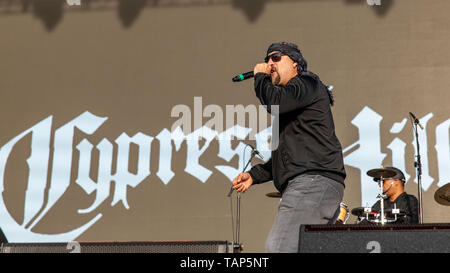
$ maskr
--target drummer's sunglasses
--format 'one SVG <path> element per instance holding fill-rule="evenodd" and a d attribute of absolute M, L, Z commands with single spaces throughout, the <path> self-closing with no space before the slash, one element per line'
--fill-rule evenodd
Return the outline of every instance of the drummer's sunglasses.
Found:
<path fill-rule="evenodd" d="M 270 59 L 274 62 L 278 62 L 282 59 L 280 58 L 285 54 L 283 54 L 280 52 L 276 53 L 275 53 L 271 55 L 266 56 L 264 60 L 266 64 L 267 63 Z"/>

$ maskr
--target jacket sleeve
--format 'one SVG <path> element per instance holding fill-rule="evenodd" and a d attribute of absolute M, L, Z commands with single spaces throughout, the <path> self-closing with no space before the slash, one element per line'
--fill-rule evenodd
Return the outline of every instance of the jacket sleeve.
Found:
<path fill-rule="evenodd" d="M 271 105 L 279 105 L 279 113 L 281 114 L 305 107 L 313 101 L 314 87 L 311 80 L 301 78 L 297 76 L 290 80 L 286 86 L 276 86 L 272 84 L 270 75 L 263 73 L 256 73 L 254 85 L 256 95 L 262 104 L 267 106 L 268 113 L 271 113 Z"/>
<path fill-rule="evenodd" d="M 249 173 L 253 180 L 253 184 L 258 184 L 266 182 L 273 180 L 272 173 L 272 159 L 269 159 L 266 163 L 262 164 L 255 165 L 248 173 Z"/>

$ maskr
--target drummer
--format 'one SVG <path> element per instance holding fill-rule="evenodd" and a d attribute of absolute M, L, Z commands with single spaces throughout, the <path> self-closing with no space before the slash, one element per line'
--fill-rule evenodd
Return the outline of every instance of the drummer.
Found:
<path fill-rule="evenodd" d="M 404 189 L 405 181 L 404 175 L 402 171 L 394 167 L 385 167 L 385 169 L 395 171 L 395 176 L 388 178 L 383 178 L 383 193 L 388 197 L 384 201 L 384 210 L 390 210 L 396 208 L 405 213 L 404 215 L 399 217 L 396 221 L 392 223 L 397 224 L 418 224 L 418 201 L 416 197 L 412 195 L 407 194 Z M 379 199 L 372 207 L 372 211 L 381 213 L 380 203 Z"/>

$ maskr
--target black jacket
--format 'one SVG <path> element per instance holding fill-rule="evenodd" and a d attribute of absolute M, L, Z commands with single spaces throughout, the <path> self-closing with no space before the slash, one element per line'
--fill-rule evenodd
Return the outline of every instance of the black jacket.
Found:
<path fill-rule="evenodd" d="M 272 84 L 270 75 L 263 73 L 256 73 L 254 85 L 256 94 L 262 104 L 267 106 L 267 111 L 271 112 L 271 105 L 279 105 L 279 141 L 278 148 L 272 152 L 271 158 L 268 162 L 254 166 L 249 172 L 255 184 L 261 183 L 273 180 L 275 187 L 282 193 L 289 179 L 304 173 L 313 174 L 319 174 L 344 184 L 346 175 L 343 162 L 342 149 L 340 143 L 335 134 L 334 123 L 330 106 L 330 99 L 327 88 L 315 74 L 299 75 L 291 79 L 285 87 L 279 87 Z"/>

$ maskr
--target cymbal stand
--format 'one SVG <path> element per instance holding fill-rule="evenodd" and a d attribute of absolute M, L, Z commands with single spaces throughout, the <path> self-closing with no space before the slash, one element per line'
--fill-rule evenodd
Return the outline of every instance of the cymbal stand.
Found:
<path fill-rule="evenodd" d="M 384 206 L 384 201 L 383 184 L 383 178 L 381 175 L 380 180 L 380 192 L 379 196 L 378 196 L 380 200 L 381 212 L 381 225 L 383 225 L 387 222 L 385 221 Z"/>

